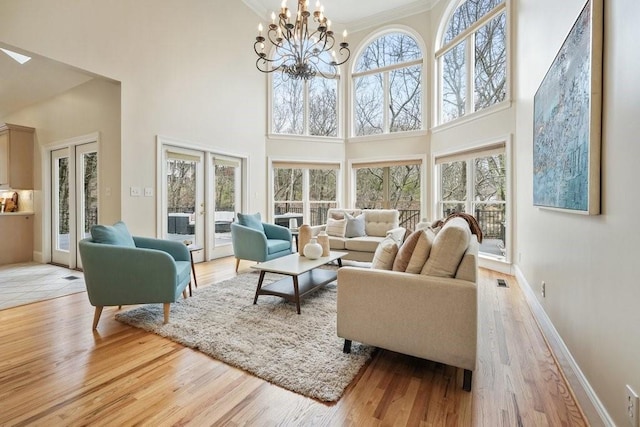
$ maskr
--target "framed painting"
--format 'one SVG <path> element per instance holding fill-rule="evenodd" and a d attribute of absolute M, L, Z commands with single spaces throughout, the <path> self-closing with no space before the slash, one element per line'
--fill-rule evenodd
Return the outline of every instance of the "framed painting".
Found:
<path fill-rule="evenodd" d="M 568 212 L 595 215 L 600 213 L 600 157 L 601 135 L 603 9 L 601 0 L 588 0 L 558 52 L 534 97 L 533 174 L 533 201 L 535 206 L 562 210 Z"/>

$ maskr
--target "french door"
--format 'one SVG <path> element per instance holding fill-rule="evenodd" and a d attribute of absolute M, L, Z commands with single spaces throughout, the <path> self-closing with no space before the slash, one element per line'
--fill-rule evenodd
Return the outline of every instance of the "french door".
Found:
<path fill-rule="evenodd" d="M 77 243 L 82 239 L 89 236 L 91 226 L 98 223 L 98 142 L 90 142 L 52 151 L 51 158 L 51 262 L 73 268 L 82 268 L 81 260 L 77 248 Z"/>
<path fill-rule="evenodd" d="M 242 158 L 217 154 L 212 152 L 167 144 L 161 144 L 161 177 L 162 191 L 160 215 L 161 238 L 180 241 L 190 245 L 194 245 L 203 250 L 191 252 L 195 263 L 216 258 L 232 255 L 231 225 L 235 220 L 236 212 L 242 211 L 243 198 L 244 162 Z"/>

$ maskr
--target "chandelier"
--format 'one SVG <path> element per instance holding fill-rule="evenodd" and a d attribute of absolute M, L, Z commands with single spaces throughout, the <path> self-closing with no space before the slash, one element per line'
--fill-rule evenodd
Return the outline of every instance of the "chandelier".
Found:
<path fill-rule="evenodd" d="M 291 78 L 309 80 L 318 74 L 327 78 L 335 77 L 337 73 L 337 67 L 345 63 L 350 57 L 349 45 L 346 41 L 347 31 L 343 31 L 343 39 L 338 45 L 339 60 L 336 54 L 334 33 L 331 29 L 331 22 L 324 14 L 324 8 L 318 0 L 312 16 L 308 9 L 308 0 L 298 0 L 298 9 L 293 21 L 291 11 L 286 4 L 288 0 L 282 0 L 280 14 L 276 17 L 275 11 L 271 13 L 271 20 L 265 36 L 263 36 L 263 24 L 259 24 L 254 50 L 258 56 L 256 66 L 260 72 L 268 73 L 279 70 Z M 267 41 L 274 46 L 273 57 L 269 59 L 265 49 L 265 42 Z M 318 25 L 315 30 L 308 27 Z"/>

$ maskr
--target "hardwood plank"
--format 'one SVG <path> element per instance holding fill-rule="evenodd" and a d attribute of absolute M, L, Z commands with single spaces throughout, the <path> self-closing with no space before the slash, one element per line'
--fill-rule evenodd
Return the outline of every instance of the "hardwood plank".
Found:
<path fill-rule="evenodd" d="M 156 335 L 120 323 L 113 319 L 118 307 L 105 307 L 97 331 L 91 331 L 94 310 L 84 293 L 0 311 L 0 425 L 52 424 L 57 425 L 316 425 L 414 425 L 418 426 L 587 425 L 534 319 L 514 278 L 481 269 L 479 284 L 479 337 L 478 366 L 474 374 L 471 394 L 462 390 L 462 370 L 425 360 L 384 350 L 376 351 L 370 363 L 364 367 L 337 403 L 327 404 L 295 394 Z M 194 292 L 236 275 L 234 258 L 227 258 L 195 265 L 199 286 Z M 497 277 L 509 281 L 509 288 L 498 288 L 495 284 Z M 249 272 L 251 263 L 241 262 L 239 273 Z"/>

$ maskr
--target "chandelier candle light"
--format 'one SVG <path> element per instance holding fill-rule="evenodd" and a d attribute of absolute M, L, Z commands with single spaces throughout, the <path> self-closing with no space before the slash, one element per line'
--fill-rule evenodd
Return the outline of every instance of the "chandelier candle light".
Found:
<path fill-rule="evenodd" d="M 287 6 L 287 0 L 283 0 L 277 20 L 275 12 L 271 12 L 271 20 L 265 37 L 263 33 L 264 28 L 261 22 L 258 27 L 258 35 L 254 44 L 254 50 L 258 56 L 256 66 L 261 72 L 268 73 L 278 70 L 283 72 L 291 78 L 308 80 L 319 74 L 327 79 L 337 76 L 337 67 L 345 63 L 350 57 L 349 45 L 346 41 L 347 31 L 343 31 L 343 40 L 339 44 L 340 62 L 337 57 L 334 48 L 336 44 L 334 33 L 331 29 L 331 22 L 324 14 L 324 8 L 318 0 L 310 23 L 311 14 L 308 10 L 308 0 L 298 0 L 298 8 L 294 22 L 291 18 L 291 11 Z M 267 40 L 274 46 L 274 54 L 272 59 L 268 58 L 264 45 Z M 310 32 L 309 25 L 317 24 L 317 29 Z"/>

